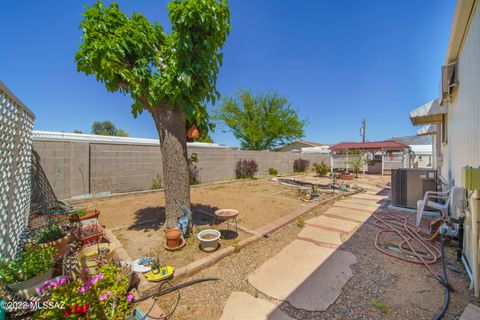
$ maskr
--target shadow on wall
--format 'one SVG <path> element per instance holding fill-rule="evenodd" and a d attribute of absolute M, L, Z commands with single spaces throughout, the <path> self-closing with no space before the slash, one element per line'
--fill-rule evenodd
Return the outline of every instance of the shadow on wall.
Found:
<path fill-rule="evenodd" d="M 155 207 L 148 207 L 140 209 L 135 212 L 135 221 L 129 226 L 128 230 L 142 230 L 146 231 L 153 230 L 157 230 L 163 227 L 166 219 L 164 206 L 159 206 Z M 220 208 L 201 204 L 192 204 L 192 217 L 195 225 L 199 226 L 212 225 L 213 223 L 214 212 Z"/>
<path fill-rule="evenodd" d="M 58 200 L 55 194 L 41 165 L 41 161 L 40 157 L 36 151 L 32 149 L 32 165 L 31 169 L 32 177 L 32 187 L 31 200 L 32 208 L 38 208 L 40 205 L 54 202 Z"/>

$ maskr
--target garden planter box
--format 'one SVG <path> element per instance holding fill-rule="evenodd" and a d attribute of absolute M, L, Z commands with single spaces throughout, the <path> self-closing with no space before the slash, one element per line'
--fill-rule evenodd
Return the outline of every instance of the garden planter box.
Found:
<path fill-rule="evenodd" d="M 67 252 L 69 248 L 69 244 L 71 241 L 72 236 L 69 233 L 62 238 L 51 242 L 39 244 L 43 248 L 54 247 L 57 251 L 55 258 L 57 260 L 58 260 L 62 259 L 66 252 Z"/>
<path fill-rule="evenodd" d="M 53 275 L 53 271 L 54 270 L 50 269 L 45 272 L 41 274 L 27 280 L 11 284 L 6 285 L 17 295 L 23 298 L 28 299 L 32 297 L 40 295 L 40 292 L 38 291 L 46 281 L 52 279 Z"/>
<path fill-rule="evenodd" d="M 75 233 L 76 238 L 80 241 L 82 246 L 88 245 L 95 244 L 99 243 L 103 238 L 104 234 L 104 230 L 102 226 L 100 224 L 96 223 L 94 224 L 86 225 L 78 228 Z"/>
<path fill-rule="evenodd" d="M 80 217 L 75 214 L 73 214 L 69 215 L 69 221 L 73 223 L 77 222 L 77 223 L 81 221 L 82 225 L 86 225 L 96 223 L 98 223 L 98 218 L 101 212 L 97 209 L 89 209 L 85 210 L 86 214 L 84 216 L 80 216 Z"/>
<path fill-rule="evenodd" d="M 345 174 L 340 174 L 338 178 L 338 179 L 343 180 L 353 180 L 354 178 L 354 176 L 353 175 Z"/>

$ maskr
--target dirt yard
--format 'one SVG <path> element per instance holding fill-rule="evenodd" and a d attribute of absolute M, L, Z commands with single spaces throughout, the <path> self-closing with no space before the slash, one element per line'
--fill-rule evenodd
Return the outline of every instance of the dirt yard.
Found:
<path fill-rule="evenodd" d="M 251 229 L 255 229 L 275 220 L 289 213 L 296 208 L 304 204 L 297 189 L 283 185 L 267 179 L 247 180 L 199 186 L 191 188 L 191 198 L 193 210 L 201 210 L 211 212 L 221 208 L 231 208 L 239 210 L 238 223 Z M 84 203 L 88 207 L 95 207 L 101 210 L 100 222 L 110 229 L 121 227 L 140 228 L 147 224 L 152 228 L 161 228 L 165 219 L 164 210 L 165 199 L 163 191 L 126 195 L 116 197 L 100 198 Z"/>
<path fill-rule="evenodd" d="M 198 231 L 195 227 L 191 236 L 186 239 L 186 245 L 180 251 L 168 251 L 164 249 L 165 239 L 162 231 L 147 228 L 141 229 L 119 228 L 114 230 L 113 233 L 122 244 L 127 253 L 134 259 L 146 256 L 158 257 L 163 264 L 179 268 L 204 257 L 210 254 L 199 249 L 200 243 L 197 237 Z M 237 231 L 238 235 L 233 239 L 223 238 L 219 240 L 220 245 L 219 249 L 227 247 L 231 245 L 235 245 L 240 241 L 251 235 L 239 229 Z M 226 223 L 213 226 L 218 230 L 227 230 Z M 199 231 L 209 228 L 209 226 L 199 226 Z M 230 223 L 230 231 L 236 230 Z"/>

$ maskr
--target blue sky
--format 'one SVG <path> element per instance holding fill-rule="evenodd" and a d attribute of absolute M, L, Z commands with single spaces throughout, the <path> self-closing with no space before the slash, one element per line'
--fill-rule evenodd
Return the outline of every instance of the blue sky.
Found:
<path fill-rule="evenodd" d="M 360 140 L 359 129 L 363 116 L 367 117 L 367 139 L 372 141 L 402 135 L 413 135 L 416 129 L 411 125 L 408 116 L 410 110 L 438 96 L 441 65 L 444 61 L 455 0 L 403 0 L 399 1 L 371 0 L 328 1 L 322 0 L 230 0 L 232 29 L 224 50 L 224 64 L 218 77 L 218 89 L 223 96 L 231 95 L 240 87 L 259 92 L 273 89 L 288 97 L 301 116 L 309 119 L 305 140 L 327 143 Z M 94 120 L 110 120 L 134 137 L 158 138 L 151 116 L 146 112 L 135 120 L 130 113 L 130 97 L 107 92 L 102 84 L 76 71 L 74 55 L 80 43 L 81 32 L 78 27 L 85 4 L 91 5 L 93 1 L 18 1 L 0 1 L 0 27 L 2 31 L 2 49 L 0 53 L 0 78 L 36 115 L 35 128 L 39 130 L 70 131 L 78 129 L 88 133 Z M 125 12 L 142 12 L 148 19 L 168 25 L 166 1 L 120 1 L 120 6 Z M 219 128 L 212 135 L 215 142 L 237 146 L 238 142 L 231 134 Z"/>

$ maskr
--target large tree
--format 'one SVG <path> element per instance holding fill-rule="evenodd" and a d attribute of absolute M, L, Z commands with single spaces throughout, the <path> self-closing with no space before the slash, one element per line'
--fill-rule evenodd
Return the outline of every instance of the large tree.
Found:
<path fill-rule="evenodd" d="M 214 103 L 219 96 L 216 86 L 217 75 L 223 59 L 221 51 L 230 29 L 229 7 L 226 0 L 173 0 L 167 6 L 172 29 L 168 34 L 159 23 L 150 23 L 142 14 L 134 13 L 129 17 L 113 2 L 108 8 L 100 1 L 87 8 L 80 26 L 83 31 L 83 41 L 75 57 L 78 70 L 88 75 L 92 74 L 112 92 L 118 91 L 124 94 L 129 94 L 133 100 L 132 113 L 134 117 L 146 110 L 153 117 L 160 139 L 166 200 L 166 227 L 176 226 L 178 216 L 182 215 L 181 206 L 190 206 L 189 176 L 186 141 L 186 120 L 194 121 L 199 128 L 208 128 L 209 119 L 206 107 L 207 102 Z"/>
<path fill-rule="evenodd" d="M 92 134 L 100 135 L 115 136 L 127 137 L 128 133 L 122 129 L 116 127 L 112 122 L 107 120 L 108 121 L 96 121 L 92 124 L 91 131 Z"/>
<path fill-rule="evenodd" d="M 234 97 L 229 97 L 224 99 L 220 108 L 215 111 L 215 118 L 229 128 L 240 142 L 243 149 L 258 150 L 272 149 L 304 136 L 304 127 L 307 122 L 299 118 L 297 112 L 292 107 L 287 99 L 276 92 L 269 92 L 264 94 L 254 95 L 249 90 L 239 90 Z"/>

